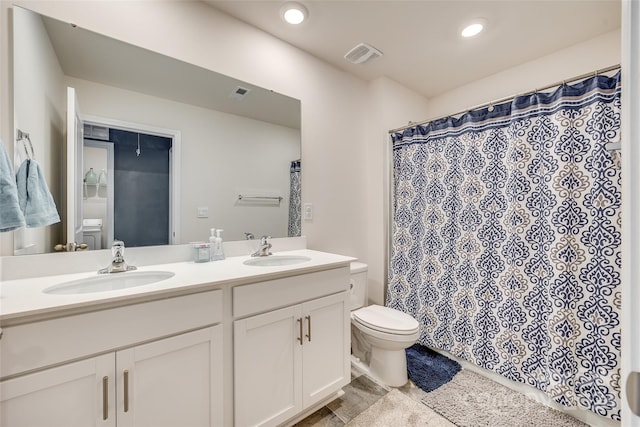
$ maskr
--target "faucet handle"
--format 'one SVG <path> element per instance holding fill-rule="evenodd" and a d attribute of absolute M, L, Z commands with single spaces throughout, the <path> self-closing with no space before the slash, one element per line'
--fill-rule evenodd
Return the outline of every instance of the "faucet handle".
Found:
<path fill-rule="evenodd" d="M 112 257 L 115 259 L 123 259 L 124 257 L 125 245 L 123 241 L 118 240 L 114 240 L 112 244 Z"/>
<path fill-rule="evenodd" d="M 269 243 L 268 241 L 271 237 L 272 236 L 263 235 L 261 238 L 261 244 L 264 245 L 268 244 Z"/>
<path fill-rule="evenodd" d="M 124 257 L 125 245 L 123 241 L 118 240 L 114 240 L 111 247 L 112 255 L 112 262 L 108 267 L 98 270 L 98 274 L 111 273 L 115 273 L 129 271 L 138 269 L 135 266 L 129 265 L 125 262 Z"/>
<path fill-rule="evenodd" d="M 253 233 L 245 232 L 244 233 L 247 241 L 248 240 L 252 240 L 254 239 L 254 235 Z"/>

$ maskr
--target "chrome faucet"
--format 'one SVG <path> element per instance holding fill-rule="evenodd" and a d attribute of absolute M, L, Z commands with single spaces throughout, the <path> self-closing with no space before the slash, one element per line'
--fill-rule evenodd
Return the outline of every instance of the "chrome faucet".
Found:
<path fill-rule="evenodd" d="M 112 261 L 110 265 L 98 271 L 99 274 L 112 273 L 124 272 L 138 269 L 137 267 L 129 265 L 125 262 L 124 257 L 125 246 L 124 241 L 114 240 L 111 248 L 112 252 Z"/>
<path fill-rule="evenodd" d="M 262 257 L 272 255 L 270 251 L 271 247 L 272 247 L 271 243 L 267 240 L 271 238 L 271 236 L 262 236 L 260 241 L 260 245 L 257 251 L 250 255 L 253 257 Z"/>

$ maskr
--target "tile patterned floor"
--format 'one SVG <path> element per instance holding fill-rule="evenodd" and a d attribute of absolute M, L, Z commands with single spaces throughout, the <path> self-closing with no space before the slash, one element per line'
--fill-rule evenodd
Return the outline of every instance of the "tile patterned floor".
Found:
<path fill-rule="evenodd" d="M 343 388 L 345 394 L 296 424 L 293 427 L 342 427 L 371 406 L 388 393 L 389 389 L 383 387 L 372 380 L 368 376 L 352 371 L 352 382 Z M 415 400 L 419 402 L 425 393 L 411 382 L 404 386 L 398 389 Z M 423 405 L 425 412 L 430 414 L 434 422 L 433 426 L 450 425 L 447 420 L 425 405 Z"/>
<path fill-rule="evenodd" d="M 393 389 L 380 385 L 367 376 L 353 368 L 351 383 L 343 388 L 344 395 L 325 406 L 301 421 L 294 425 L 294 427 L 348 427 L 353 424 L 361 426 L 371 424 L 363 424 L 363 419 L 359 418 L 349 425 L 349 423 L 384 397 Z M 418 405 L 412 404 L 410 411 L 419 421 L 407 422 L 406 425 L 416 425 L 427 427 L 455 427 L 455 424 L 432 409 L 423 401 L 428 394 L 411 381 L 396 390 L 417 403 Z M 561 414 L 560 419 L 553 416 L 543 415 L 543 424 L 551 426 L 571 426 L 586 425 L 579 421 Z M 376 418 L 377 425 L 384 425 L 384 417 L 389 414 L 387 409 L 381 410 L 385 411 L 376 415 L 382 418 Z M 370 422 L 370 414 L 364 418 L 365 422 Z M 404 416 L 407 409 L 405 408 L 400 416 Z M 535 423 L 530 425 L 540 425 L 537 418 Z M 380 407 L 378 411 L 386 405 L 375 405 Z"/>

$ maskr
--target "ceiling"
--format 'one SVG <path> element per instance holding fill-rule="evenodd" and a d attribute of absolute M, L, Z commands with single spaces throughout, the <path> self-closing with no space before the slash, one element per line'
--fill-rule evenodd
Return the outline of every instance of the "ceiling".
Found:
<path fill-rule="evenodd" d="M 386 76 L 429 98 L 433 97 L 460 86 L 611 31 L 620 27 L 621 7 L 620 0 L 504 0 L 494 1 L 472 0 L 390 0 L 384 1 L 362 0 L 298 0 L 309 10 L 308 20 L 296 27 L 286 23 L 280 17 L 280 8 L 286 1 L 260 0 L 203 0 L 213 7 L 279 38 L 345 71 L 365 80 L 373 80 L 382 76 Z M 383 52 L 383 56 L 364 64 L 350 64 L 343 57 L 352 48 L 362 42 L 368 43 Z M 486 30 L 475 38 L 463 39 L 458 35 L 464 23 L 475 18 L 484 18 L 488 23 Z"/>
<path fill-rule="evenodd" d="M 132 45 L 44 16 L 42 19 L 61 67 L 65 75 L 104 84 L 154 96 L 292 128 L 300 130 L 300 101 L 248 83 Z M 238 99 L 230 96 L 240 87 L 249 90 L 245 98 Z"/>

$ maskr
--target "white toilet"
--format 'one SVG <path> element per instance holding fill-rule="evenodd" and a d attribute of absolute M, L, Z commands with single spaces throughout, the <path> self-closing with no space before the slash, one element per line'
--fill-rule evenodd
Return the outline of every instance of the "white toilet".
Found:
<path fill-rule="evenodd" d="M 83 219 L 83 242 L 87 244 L 89 250 L 95 250 L 102 249 L 102 219 Z"/>
<path fill-rule="evenodd" d="M 405 349 L 416 343 L 419 336 L 419 325 L 417 321 L 407 314 L 394 309 L 378 305 L 365 306 L 367 299 L 367 265 L 354 261 L 351 265 L 351 334 L 352 362 L 355 366 L 383 384 L 395 387 L 399 387 L 408 382 Z"/>

